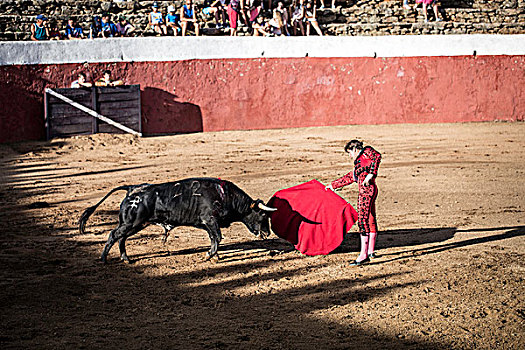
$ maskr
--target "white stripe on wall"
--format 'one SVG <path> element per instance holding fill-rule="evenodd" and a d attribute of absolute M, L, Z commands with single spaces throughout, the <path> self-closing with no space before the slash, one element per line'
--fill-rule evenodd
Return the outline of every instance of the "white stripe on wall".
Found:
<path fill-rule="evenodd" d="M 71 41 L 19 42 L 0 42 L 0 65 L 81 63 L 86 62 L 125 62 L 174 61 L 194 59 L 276 58 L 319 57 L 417 57 L 440 56 L 485 55 L 525 55 L 525 34 L 517 35 L 429 35 L 329 37 L 312 36 L 308 37 L 172 37 L 124 38 Z"/>

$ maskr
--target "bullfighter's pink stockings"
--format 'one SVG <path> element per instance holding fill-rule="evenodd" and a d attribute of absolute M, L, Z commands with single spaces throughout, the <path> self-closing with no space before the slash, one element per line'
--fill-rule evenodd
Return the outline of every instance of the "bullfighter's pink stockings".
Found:
<path fill-rule="evenodd" d="M 370 232 L 369 235 L 369 239 L 368 250 L 367 254 L 369 255 L 375 252 L 375 245 L 377 236 L 377 232 Z"/>
<path fill-rule="evenodd" d="M 362 261 L 368 258 L 369 240 L 369 235 L 361 234 L 360 237 L 361 242 L 360 253 L 357 259 L 355 260 L 358 262 Z"/>

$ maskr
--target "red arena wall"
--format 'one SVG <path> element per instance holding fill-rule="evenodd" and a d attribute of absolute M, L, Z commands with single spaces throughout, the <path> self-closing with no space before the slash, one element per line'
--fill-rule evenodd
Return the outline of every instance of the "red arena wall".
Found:
<path fill-rule="evenodd" d="M 209 131 L 298 127 L 330 125 L 396 123 L 434 123 L 506 120 L 510 121 L 523 120 L 525 115 L 525 56 L 513 56 L 394 57 L 378 58 L 265 58 L 243 59 L 206 59 L 165 62 L 136 62 L 30 65 L 8 65 L 0 67 L 0 102 L 2 106 L 0 118 L 0 143 L 45 138 L 43 93 L 45 88 L 68 87 L 78 72 L 85 72 L 97 79 L 106 68 L 129 84 L 141 84 L 143 134 L 158 134 Z"/>

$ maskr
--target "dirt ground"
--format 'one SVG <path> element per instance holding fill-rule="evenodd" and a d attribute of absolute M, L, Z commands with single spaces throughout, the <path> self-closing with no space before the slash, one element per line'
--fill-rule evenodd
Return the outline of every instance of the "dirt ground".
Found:
<path fill-rule="evenodd" d="M 0 216 L 0 262 L 1 348 L 64 349 L 367 349 L 525 349 L 525 251 L 525 123 L 476 123 L 460 124 L 354 126 L 255 131 L 239 131 L 139 138 L 123 135 L 98 135 L 0 146 L 0 197 L 2 201 Z M 128 254 L 135 263 L 127 265 L 118 260 L 118 246 L 111 250 L 107 266 L 97 261 L 110 229 L 116 225 L 118 206 L 125 192 L 114 193 L 89 220 L 85 236 L 78 233 L 77 221 L 81 212 L 104 196 L 112 188 L 122 184 L 156 183 L 197 176 L 213 176 L 233 181 L 253 197 L 268 200 L 275 191 L 316 178 L 324 184 L 351 170 L 349 159 L 343 152 L 344 142 L 357 136 L 384 154 L 378 177 L 379 258 L 365 267 L 348 266 L 358 253 L 358 237 L 355 226 L 341 247 L 329 256 L 306 257 L 293 250 L 293 246 L 273 235 L 266 241 L 257 239 L 241 223 L 224 230 L 220 263 L 202 261 L 210 243 L 205 231 L 184 227 L 175 229 L 165 245 L 161 240 L 162 229 L 151 225 L 128 242 Z M 357 189 L 351 186 L 338 192 L 355 206 Z"/>

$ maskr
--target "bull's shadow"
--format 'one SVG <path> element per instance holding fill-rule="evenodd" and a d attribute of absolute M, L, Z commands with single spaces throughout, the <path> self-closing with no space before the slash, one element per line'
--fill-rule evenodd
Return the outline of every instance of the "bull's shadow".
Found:
<path fill-rule="evenodd" d="M 150 87 L 146 87 L 141 92 L 141 104 L 143 133 L 146 135 L 161 135 L 185 133 L 194 133 L 203 131 L 203 123 L 201 110 L 199 106 L 188 102 L 179 102 L 177 96 L 161 89 Z"/>
<path fill-rule="evenodd" d="M 227 244 L 221 244 L 218 249 L 218 253 L 220 258 L 220 262 L 229 262 L 249 260 L 258 257 L 267 255 L 271 256 L 293 252 L 295 249 L 291 244 L 279 238 L 271 238 L 273 239 L 246 241 Z M 129 255 L 133 262 L 155 258 L 173 256 L 178 256 L 200 254 L 204 257 L 206 252 L 210 249 L 209 245 L 192 248 L 178 249 L 179 250 L 168 249 L 156 252 Z M 171 237 L 170 240 L 177 240 L 176 233 L 175 237 Z M 117 261 L 117 257 L 109 260 L 113 260 Z M 145 238 L 142 234 L 141 238 Z"/>

